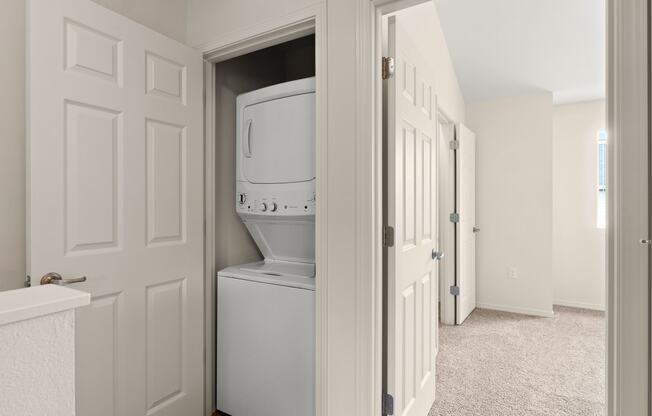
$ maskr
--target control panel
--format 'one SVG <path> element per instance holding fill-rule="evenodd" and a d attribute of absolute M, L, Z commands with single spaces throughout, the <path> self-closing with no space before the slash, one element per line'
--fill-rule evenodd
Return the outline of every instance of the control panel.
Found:
<path fill-rule="evenodd" d="M 247 192 L 239 191 L 236 195 L 236 212 L 243 213 L 273 215 L 285 216 L 288 215 L 314 215 L 316 201 L 315 192 L 298 192 L 294 191 L 285 193 L 279 192 L 272 195 L 254 192 Z"/>

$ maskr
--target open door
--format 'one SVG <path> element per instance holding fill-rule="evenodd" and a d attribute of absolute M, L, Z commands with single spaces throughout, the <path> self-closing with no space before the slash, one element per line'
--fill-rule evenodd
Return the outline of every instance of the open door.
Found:
<path fill-rule="evenodd" d="M 476 226 L 475 219 L 475 153 L 476 149 L 475 134 L 464 125 L 460 124 L 458 138 L 458 147 L 456 151 L 456 181 L 457 209 L 458 217 L 456 226 L 457 256 L 457 286 L 458 294 L 456 298 L 456 323 L 461 325 L 476 307 L 476 254 L 475 233 L 479 230 Z"/>
<path fill-rule="evenodd" d="M 439 322 L 446 325 L 456 325 L 455 316 L 456 312 L 455 308 L 456 298 L 451 292 L 451 286 L 455 286 L 456 252 L 455 232 L 456 224 L 450 221 L 450 213 L 455 212 L 456 201 L 455 196 L 455 124 L 439 112 L 437 125 L 438 147 L 438 182 L 439 236 L 439 250 L 446 255 L 439 262 Z"/>
<path fill-rule="evenodd" d="M 71 287 L 92 293 L 92 304 L 76 312 L 76 413 L 80 415 L 204 415 L 203 384 L 203 193 L 202 60 L 199 53 L 102 7 L 89 0 L 30 0 L 28 4 L 28 65 L 29 197 L 28 268 L 36 286 L 47 273 L 46 281 L 61 284 L 76 282 Z M 47 384 L 53 380 L 36 380 Z"/>
<path fill-rule="evenodd" d="M 395 60 L 395 74 L 386 82 L 387 104 L 386 110 L 387 133 L 387 225 L 394 228 L 394 244 L 387 248 L 387 364 L 387 393 L 394 398 L 393 414 L 407 416 L 421 416 L 427 414 L 435 398 L 435 364 L 437 333 L 438 268 L 437 237 L 437 168 L 436 109 L 433 91 L 433 73 L 416 47 L 403 31 L 399 17 L 390 17 L 388 28 L 388 52 Z"/>

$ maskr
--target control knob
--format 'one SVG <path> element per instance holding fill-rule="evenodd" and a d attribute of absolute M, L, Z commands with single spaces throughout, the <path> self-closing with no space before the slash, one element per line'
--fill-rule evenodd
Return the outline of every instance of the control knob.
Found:
<path fill-rule="evenodd" d="M 267 204 L 264 202 L 260 204 L 260 210 L 263 212 L 267 211 Z"/>
<path fill-rule="evenodd" d="M 278 207 L 276 202 L 272 202 L 270 206 L 270 211 L 273 212 L 277 211 L 277 209 Z"/>

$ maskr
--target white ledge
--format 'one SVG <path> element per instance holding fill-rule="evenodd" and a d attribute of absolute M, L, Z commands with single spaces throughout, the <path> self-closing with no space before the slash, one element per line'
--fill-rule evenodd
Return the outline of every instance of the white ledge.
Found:
<path fill-rule="evenodd" d="M 40 286 L 0 292 L 0 326 L 20 321 L 39 317 L 87 305 L 90 303 L 90 294 L 65 287 L 49 284 Z"/>

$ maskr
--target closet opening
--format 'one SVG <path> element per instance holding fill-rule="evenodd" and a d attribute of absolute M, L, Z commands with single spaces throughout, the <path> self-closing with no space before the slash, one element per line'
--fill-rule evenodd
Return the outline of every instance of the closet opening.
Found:
<path fill-rule="evenodd" d="M 315 415 L 316 269 L 315 243 L 316 191 L 316 118 L 315 35 L 303 36 L 213 64 L 212 99 L 214 139 L 212 149 L 207 149 L 213 158 L 212 193 L 207 192 L 213 211 L 206 214 L 214 220 L 205 232 L 212 235 L 212 251 L 206 254 L 212 259 L 213 281 L 212 327 L 206 330 L 213 333 L 212 368 L 214 373 L 212 395 L 218 415 L 294 414 Z"/>

